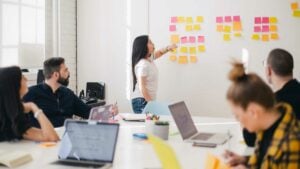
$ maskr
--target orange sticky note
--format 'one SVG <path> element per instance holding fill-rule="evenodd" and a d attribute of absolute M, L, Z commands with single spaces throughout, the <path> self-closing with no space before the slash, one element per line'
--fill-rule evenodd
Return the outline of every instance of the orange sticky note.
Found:
<path fill-rule="evenodd" d="M 196 22 L 201 23 L 204 21 L 203 16 L 197 16 L 196 18 Z"/>
<path fill-rule="evenodd" d="M 193 18 L 191 17 L 186 17 L 186 23 L 191 24 L 193 23 Z"/>
<path fill-rule="evenodd" d="M 211 154 L 207 154 L 205 165 L 205 169 L 218 169 L 220 164 L 220 160 L 218 158 Z"/>
<path fill-rule="evenodd" d="M 293 16 L 296 17 L 300 17 L 300 10 L 296 10 L 293 12 Z"/>
<path fill-rule="evenodd" d="M 179 43 L 180 41 L 179 35 L 171 35 L 171 43 Z"/>
<path fill-rule="evenodd" d="M 269 35 L 267 34 L 263 34 L 262 37 L 262 41 L 266 42 L 269 41 Z"/>
<path fill-rule="evenodd" d="M 291 4 L 291 9 L 293 10 L 297 10 L 298 8 L 298 3 L 296 2 L 292 3 Z"/>
<path fill-rule="evenodd" d="M 218 32 L 222 32 L 223 30 L 223 25 L 217 25 L 217 30 Z"/>
<path fill-rule="evenodd" d="M 170 55 L 172 56 L 169 56 L 169 60 L 172 61 L 176 61 L 177 59 L 178 58 L 174 55 Z"/>
<path fill-rule="evenodd" d="M 181 53 L 187 53 L 188 51 L 187 47 L 181 47 L 180 50 Z"/>
<path fill-rule="evenodd" d="M 200 45 L 199 47 L 198 45 L 198 51 L 201 52 L 205 52 L 206 51 L 206 47 L 204 45 Z"/>
<path fill-rule="evenodd" d="M 242 30 L 242 26 L 241 22 L 233 22 L 233 31 L 241 31 Z"/>
<path fill-rule="evenodd" d="M 269 23 L 272 23 L 270 24 L 274 23 L 273 24 L 276 23 L 278 22 L 277 17 L 270 17 L 269 19 Z"/>
<path fill-rule="evenodd" d="M 279 38 L 278 34 L 276 33 L 272 33 L 271 35 L 271 39 L 274 40 L 278 40 Z"/>
<path fill-rule="evenodd" d="M 179 56 L 178 63 L 181 64 L 187 64 L 188 63 L 188 59 L 187 56 Z"/>
<path fill-rule="evenodd" d="M 190 47 L 189 50 L 190 54 L 196 54 L 196 47 Z"/>
<path fill-rule="evenodd" d="M 228 25 L 224 26 L 224 32 L 229 33 L 231 32 L 231 26 L 226 26 Z"/>
<path fill-rule="evenodd" d="M 194 28 L 192 28 L 196 31 L 202 30 L 201 29 L 200 24 L 194 25 Z"/>
<path fill-rule="evenodd" d="M 253 40 L 260 40 L 260 38 L 259 34 L 253 34 L 252 37 Z"/>
<path fill-rule="evenodd" d="M 197 61 L 197 57 L 195 56 L 190 56 L 190 62 L 192 63 L 196 63 Z"/>
<path fill-rule="evenodd" d="M 56 146 L 58 144 L 55 142 L 41 142 L 43 143 L 39 144 L 39 146 L 47 148 L 50 147 Z"/>
<path fill-rule="evenodd" d="M 226 41 L 230 41 L 231 39 L 230 34 L 224 34 L 223 36 L 223 40 Z"/>
<path fill-rule="evenodd" d="M 275 25 L 270 25 L 269 30 L 270 28 L 270 32 L 277 32 L 277 26 Z"/>
<path fill-rule="evenodd" d="M 193 29 L 193 25 L 186 25 L 185 30 L 188 31 L 192 31 Z"/>
<path fill-rule="evenodd" d="M 234 36 L 237 37 L 241 37 L 242 36 L 241 33 L 234 33 Z"/>
<path fill-rule="evenodd" d="M 184 23 L 185 21 L 185 17 L 181 16 L 180 16 L 177 18 L 179 24 L 180 23 Z"/>

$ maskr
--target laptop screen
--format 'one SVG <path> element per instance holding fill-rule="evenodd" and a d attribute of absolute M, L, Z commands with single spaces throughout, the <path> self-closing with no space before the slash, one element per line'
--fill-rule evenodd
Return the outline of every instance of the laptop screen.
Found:
<path fill-rule="evenodd" d="M 198 132 L 191 117 L 191 116 L 185 103 L 183 101 L 170 105 L 169 106 L 170 110 L 173 117 L 181 135 L 184 140 L 192 136 Z"/>
<path fill-rule="evenodd" d="M 65 124 L 66 130 L 62 139 L 58 157 L 61 159 L 70 159 L 86 161 L 103 162 L 107 162 L 112 163 L 113 161 L 116 146 L 118 135 L 119 128 L 119 124 L 104 123 L 83 121 L 66 120 Z"/>

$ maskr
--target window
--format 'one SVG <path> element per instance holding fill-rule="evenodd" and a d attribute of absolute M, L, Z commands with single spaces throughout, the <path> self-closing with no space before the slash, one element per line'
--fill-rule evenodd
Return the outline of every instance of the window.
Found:
<path fill-rule="evenodd" d="M 0 42 L 0 66 L 17 65 L 28 68 L 33 67 L 39 67 L 43 64 L 40 61 L 44 60 L 45 52 L 45 0 L 0 0 Z"/>

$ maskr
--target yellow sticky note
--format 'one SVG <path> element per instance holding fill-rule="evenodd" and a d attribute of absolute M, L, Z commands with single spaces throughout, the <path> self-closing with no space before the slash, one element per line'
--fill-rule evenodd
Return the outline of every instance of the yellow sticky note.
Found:
<path fill-rule="evenodd" d="M 220 160 L 218 158 L 211 154 L 207 154 L 205 165 L 205 169 L 218 169 L 220 164 Z"/>
<path fill-rule="evenodd" d="M 222 32 L 223 30 L 223 25 L 217 25 L 217 30 L 218 32 Z"/>
<path fill-rule="evenodd" d="M 259 40 L 260 38 L 259 34 L 253 34 L 252 37 L 253 40 Z"/>
<path fill-rule="evenodd" d="M 277 32 L 277 26 L 275 25 L 270 25 L 269 29 L 271 33 L 272 32 Z"/>
<path fill-rule="evenodd" d="M 196 31 L 202 30 L 201 29 L 201 28 L 199 24 L 196 25 L 195 24 L 193 29 Z"/>
<path fill-rule="evenodd" d="M 177 48 L 176 48 L 172 50 L 171 49 L 170 53 L 175 54 L 177 54 Z"/>
<path fill-rule="evenodd" d="M 234 36 L 237 37 L 241 37 L 242 36 L 241 33 L 234 33 Z"/>
<path fill-rule="evenodd" d="M 291 4 L 291 9 L 293 10 L 297 10 L 298 8 L 298 3 L 296 2 L 292 3 Z"/>
<path fill-rule="evenodd" d="M 191 47 L 189 48 L 190 54 L 196 54 L 196 47 Z"/>
<path fill-rule="evenodd" d="M 181 167 L 171 146 L 170 146 L 162 140 L 159 138 L 152 135 L 149 135 L 148 138 L 149 141 L 152 145 L 161 163 L 163 169 L 181 169 Z"/>
<path fill-rule="evenodd" d="M 300 17 L 300 10 L 296 10 L 293 12 L 293 16 L 296 17 Z"/>
<path fill-rule="evenodd" d="M 192 31 L 193 29 L 193 25 L 186 25 L 185 30 L 188 31 Z"/>
<path fill-rule="evenodd" d="M 187 47 L 181 47 L 180 50 L 181 53 L 187 53 L 188 51 Z"/>
<path fill-rule="evenodd" d="M 190 62 L 192 63 L 196 63 L 197 61 L 197 57 L 195 56 L 190 56 Z"/>
<path fill-rule="evenodd" d="M 242 26 L 241 22 L 233 22 L 233 31 L 241 31 L 242 30 Z"/>
<path fill-rule="evenodd" d="M 180 16 L 176 19 L 178 19 L 178 23 L 184 23 L 185 21 L 185 17 L 181 16 Z"/>
<path fill-rule="evenodd" d="M 192 24 L 193 22 L 193 18 L 191 17 L 186 17 L 186 23 L 188 24 Z"/>
<path fill-rule="evenodd" d="M 179 35 L 171 35 L 171 43 L 179 43 L 180 41 Z"/>
<path fill-rule="evenodd" d="M 188 59 L 187 56 L 179 56 L 178 63 L 181 64 L 187 64 L 188 63 Z"/>
<path fill-rule="evenodd" d="M 230 41 L 231 39 L 230 34 L 224 34 L 223 36 L 223 40 L 226 41 Z"/>
<path fill-rule="evenodd" d="M 279 38 L 278 34 L 276 33 L 272 33 L 271 35 L 271 39 L 274 40 L 278 40 Z"/>
<path fill-rule="evenodd" d="M 269 23 L 272 23 L 270 24 L 274 23 L 273 24 L 279 22 L 278 21 L 276 17 L 270 17 L 269 19 Z"/>
<path fill-rule="evenodd" d="M 226 26 L 228 25 L 224 26 L 224 32 L 229 33 L 231 32 L 231 26 Z"/>
<path fill-rule="evenodd" d="M 169 60 L 172 61 L 176 61 L 177 59 L 178 58 L 174 55 L 170 55 L 172 56 L 169 56 Z"/>
<path fill-rule="evenodd" d="M 263 34 L 262 37 L 262 41 L 266 42 L 269 41 L 269 35 L 267 34 Z"/>
<path fill-rule="evenodd" d="M 206 51 L 206 47 L 204 45 L 200 45 L 199 47 L 198 45 L 198 51 L 201 52 L 205 52 Z"/>
<path fill-rule="evenodd" d="M 219 168 L 220 169 L 231 169 L 231 167 L 226 164 L 221 162 Z"/>
<path fill-rule="evenodd" d="M 201 23 L 204 21 L 203 16 L 197 16 L 196 18 L 196 22 Z"/>

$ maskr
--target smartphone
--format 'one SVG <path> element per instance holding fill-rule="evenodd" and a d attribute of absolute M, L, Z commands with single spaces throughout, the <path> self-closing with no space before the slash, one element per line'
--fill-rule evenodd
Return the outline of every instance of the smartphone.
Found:
<path fill-rule="evenodd" d="M 198 147 L 205 147 L 214 148 L 218 145 L 217 144 L 213 143 L 201 143 L 195 142 L 194 141 L 193 146 Z"/>

